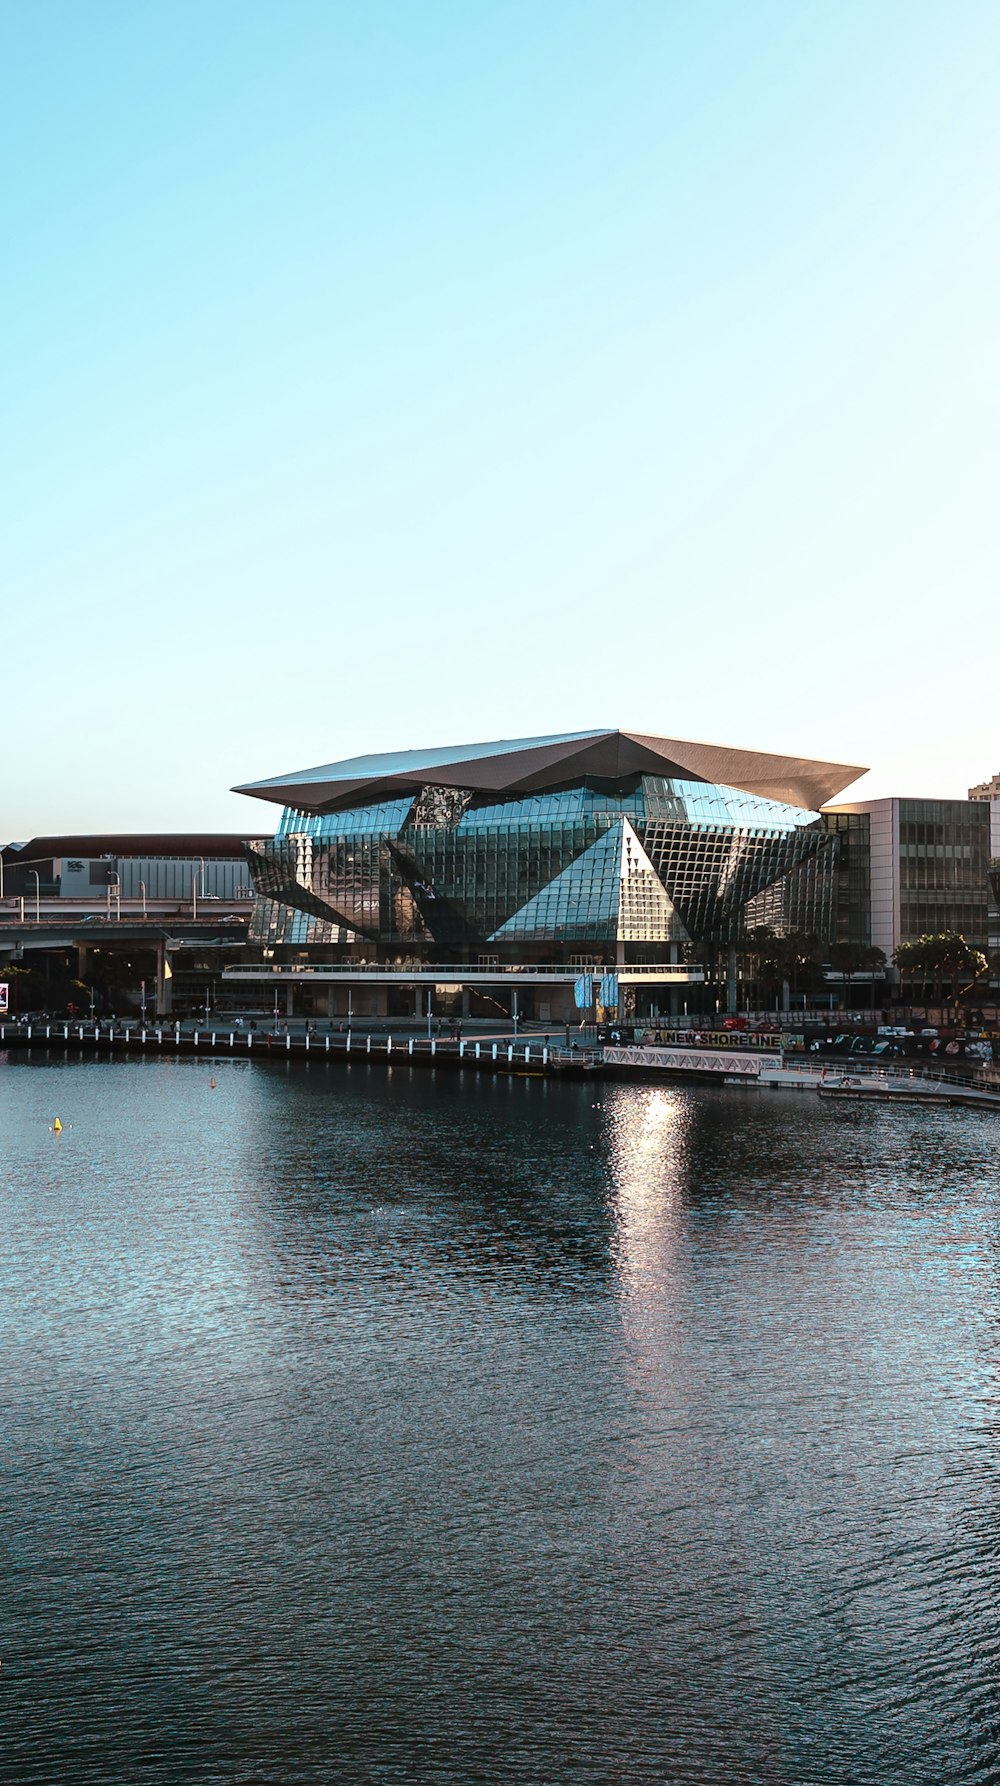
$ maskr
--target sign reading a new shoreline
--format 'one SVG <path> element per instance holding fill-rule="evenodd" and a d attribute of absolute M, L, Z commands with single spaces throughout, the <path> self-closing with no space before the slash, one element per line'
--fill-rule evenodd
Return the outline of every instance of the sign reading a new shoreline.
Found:
<path fill-rule="evenodd" d="M 782 1055 L 757 1052 L 739 1052 L 734 1049 L 719 1050 L 636 1046 L 605 1046 L 602 1057 L 604 1065 L 692 1073 L 720 1074 L 729 1077 L 757 1078 L 761 1072 L 781 1069 Z"/>

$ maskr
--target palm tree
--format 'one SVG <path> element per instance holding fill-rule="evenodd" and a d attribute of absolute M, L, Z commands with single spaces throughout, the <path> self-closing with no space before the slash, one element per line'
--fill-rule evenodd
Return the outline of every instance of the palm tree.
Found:
<path fill-rule="evenodd" d="M 852 987 L 854 975 L 862 968 L 865 946 L 845 941 L 831 943 L 827 953 L 827 958 L 831 970 L 841 976 L 846 984 L 848 1009 L 853 1006 Z"/>
<path fill-rule="evenodd" d="M 855 974 L 865 972 L 871 976 L 871 1006 L 874 1010 L 874 988 L 878 970 L 885 967 L 886 959 L 884 952 L 876 946 L 844 941 L 831 944 L 827 952 L 829 967 L 844 978 L 847 988 L 847 1004 L 853 1005 L 852 984 Z"/>
<path fill-rule="evenodd" d="M 865 945 L 862 949 L 861 969 L 870 974 L 870 1006 L 873 1013 L 875 1008 L 875 987 L 876 979 L 883 975 L 886 964 L 886 956 L 883 950 L 875 945 Z"/>
<path fill-rule="evenodd" d="M 783 978 L 788 978 L 793 999 L 799 989 L 805 992 L 813 991 L 823 983 L 820 962 L 823 951 L 815 937 L 801 932 L 792 931 L 776 939 L 772 947 Z"/>
<path fill-rule="evenodd" d="M 742 950 L 745 978 L 753 985 L 755 1009 L 761 1005 L 761 984 L 772 984 L 776 975 L 769 971 L 769 963 L 773 963 L 774 931 L 770 926 L 760 925 L 748 932 L 743 941 Z"/>

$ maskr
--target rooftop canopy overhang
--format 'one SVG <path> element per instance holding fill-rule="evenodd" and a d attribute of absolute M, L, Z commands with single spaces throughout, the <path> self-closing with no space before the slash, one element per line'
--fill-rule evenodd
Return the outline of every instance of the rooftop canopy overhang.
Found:
<path fill-rule="evenodd" d="M 814 812 L 866 772 L 862 767 L 614 730 L 596 731 L 362 756 L 238 786 L 234 791 L 309 813 L 328 813 L 418 792 L 426 784 L 471 790 L 474 794 L 519 796 L 551 791 L 587 780 L 613 785 L 630 782 L 640 774 L 723 785 Z"/>

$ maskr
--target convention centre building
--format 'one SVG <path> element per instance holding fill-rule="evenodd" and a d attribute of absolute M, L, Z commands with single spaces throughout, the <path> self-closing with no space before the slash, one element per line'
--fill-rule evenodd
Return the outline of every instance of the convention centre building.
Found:
<path fill-rule="evenodd" d="M 707 956 L 730 953 L 749 929 L 762 924 L 829 936 L 836 926 L 837 843 L 819 810 L 864 772 L 860 767 L 668 739 L 636 732 L 603 730 L 357 757 L 241 786 L 238 791 L 283 808 L 274 839 L 246 847 L 257 898 L 249 935 L 266 961 L 330 972 L 329 1012 L 342 1008 L 332 991 L 339 966 L 432 982 L 446 965 L 469 988 L 515 972 L 548 993 L 538 1006 L 563 1014 L 556 987 L 589 966 L 645 986 L 697 984 Z"/>

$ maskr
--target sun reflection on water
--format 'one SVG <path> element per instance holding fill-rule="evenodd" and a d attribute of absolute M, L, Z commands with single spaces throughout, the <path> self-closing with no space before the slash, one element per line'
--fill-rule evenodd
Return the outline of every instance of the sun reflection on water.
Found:
<path fill-rule="evenodd" d="M 680 1206 L 687 1177 L 688 1136 L 691 1119 L 691 1095 L 682 1088 L 620 1088 L 606 1097 L 603 1108 L 609 1189 L 617 1210 L 616 1261 L 624 1303 L 644 1302 L 654 1282 L 662 1288 L 663 1277 L 673 1273 L 681 1230 Z"/>

